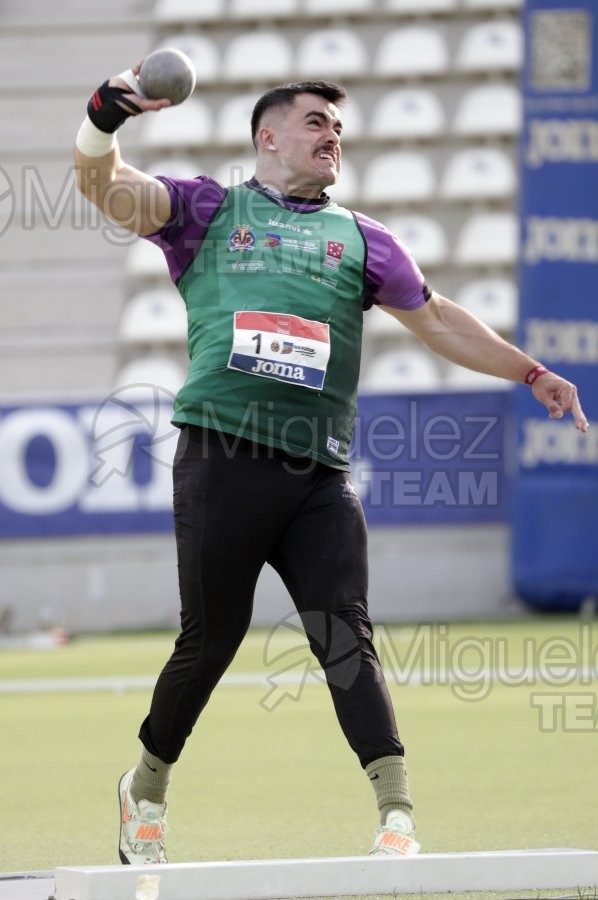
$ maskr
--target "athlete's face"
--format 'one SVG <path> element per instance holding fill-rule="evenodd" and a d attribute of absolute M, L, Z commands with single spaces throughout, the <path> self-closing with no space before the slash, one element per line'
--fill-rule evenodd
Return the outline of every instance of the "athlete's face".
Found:
<path fill-rule="evenodd" d="M 317 186 L 323 188 L 336 182 L 340 173 L 341 157 L 340 138 L 342 127 L 337 107 L 319 95 L 307 93 L 297 95 L 292 106 L 285 106 L 276 111 L 270 123 L 270 137 L 263 143 L 264 151 L 276 165 L 283 180 L 297 186 Z"/>

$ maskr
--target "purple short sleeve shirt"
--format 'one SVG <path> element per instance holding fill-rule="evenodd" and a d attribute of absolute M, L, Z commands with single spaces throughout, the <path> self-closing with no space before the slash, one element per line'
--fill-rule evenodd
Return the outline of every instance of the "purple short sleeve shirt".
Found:
<path fill-rule="evenodd" d="M 384 225 L 358 212 L 353 215 L 365 241 L 367 252 L 365 278 L 364 309 L 376 304 L 404 310 L 413 310 L 423 305 L 430 295 L 423 276 L 410 252 Z M 161 229 L 144 237 L 159 246 L 164 252 L 172 280 L 176 283 L 196 255 L 212 221 L 227 193 L 226 189 L 208 176 L 199 176 L 198 178 L 186 180 L 161 177 L 160 180 L 168 187 L 171 203 L 171 218 Z M 274 201 L 290 208 L 298 208 L 298 204 L 281 199 Z M 323 204 L 304 205 L 303 209 L 321 208 Z"/>

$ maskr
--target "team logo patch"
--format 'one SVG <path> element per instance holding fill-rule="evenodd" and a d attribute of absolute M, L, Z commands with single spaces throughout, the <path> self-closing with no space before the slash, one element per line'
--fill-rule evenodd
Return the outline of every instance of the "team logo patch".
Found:
<path fill-rule="evenodd" d="M 254 249 L 256 242 L 256 234 L 250 229 L 249 225 L 241 224 L 236 226 L 229 236 L 228 241 L 228 247 L 230 252 L 239 251 L 246 251 Z"/>
<path fill-rule="evenodd" d="M 345 247 L 345 243 L 329 240 L 327 242 L 326 252 L 323 263 L 323 267 L 338 270 L 341 264 L 343 254 Z"/>

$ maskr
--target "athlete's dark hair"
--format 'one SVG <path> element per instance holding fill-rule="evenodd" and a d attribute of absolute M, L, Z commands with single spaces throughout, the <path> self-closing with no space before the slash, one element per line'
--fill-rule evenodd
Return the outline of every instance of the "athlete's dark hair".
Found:
<path fill-rule="evenodd" d="M 336 105 L 341 105 L 347 100 L 347 92 L 340 86 L 333 83 L 321 81 L 306 81 L 302 82 L 291 83 L 273 88 L 264 93 L 254 106 L 251 119 L 251 132 L 254 145 L 256 145 L 256 136 L 263 115 L 270 109 L 283 106 L 292 106 L 297 95 L 305 93 L 312 93 L 323 97 L 328 101 Z"/>

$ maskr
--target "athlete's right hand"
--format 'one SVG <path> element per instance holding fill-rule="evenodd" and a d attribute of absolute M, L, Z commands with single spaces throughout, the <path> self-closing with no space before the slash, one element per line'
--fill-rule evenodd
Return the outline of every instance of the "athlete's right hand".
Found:
<path fill-rule="evenodd" d="M 171 105 L 171 101 L 167 98 L 159 99 L 151 99 L 144 96 L 138 82 L 138 76 L 143 60 L 141 60 L 128 71 L 112 77 L 108 81 L 109 86 L 124 89 L 131 88 L 131 82 L 122 76 L 132 75 L 137 86 L 136 89 L 131 89 L 129 93 L 123 94 L 123 99 L 124 97 L 139 108 L 140 113 L 148 111 L 156 111 Z M 123 104 L 117 103 L 124 109 L 127 109 Z"/>

